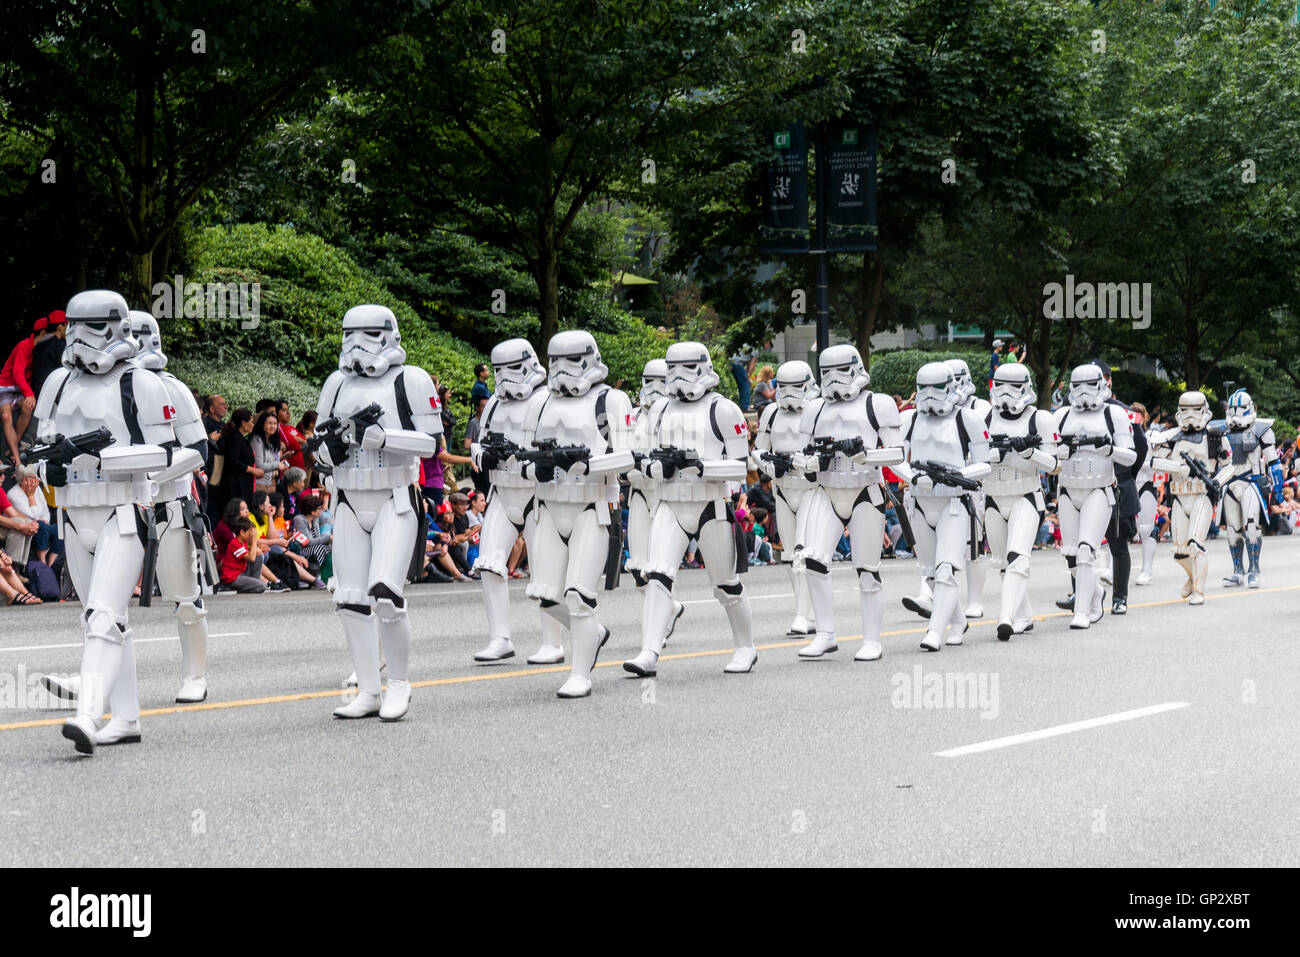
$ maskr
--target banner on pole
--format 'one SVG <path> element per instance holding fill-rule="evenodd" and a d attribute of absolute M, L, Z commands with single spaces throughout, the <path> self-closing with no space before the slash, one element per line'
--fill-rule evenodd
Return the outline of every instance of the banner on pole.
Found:
<path fill-rule="evenodd" d="M 773 135 L 773 142 L 780 154 L 766 169 L 763 216 L 760 228 L 760 250 L 766 254 L 796 254 L 809 252 L 808 131 L 803 124 L 797 123 Z"/>
<path fill-rule="evenodd" d="M 876 134 L 874 126 L 839 122 L 830 124 L 827 136 L 827 181 L 824 193 L 828 200 L 826 225 L 827 247 L 829 252 L 850 252 L 871 251 L 877 249 Z"/>

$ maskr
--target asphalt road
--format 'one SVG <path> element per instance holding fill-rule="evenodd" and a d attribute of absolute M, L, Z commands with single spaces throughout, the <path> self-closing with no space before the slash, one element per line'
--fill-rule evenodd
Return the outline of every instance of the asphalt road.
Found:
<path fill-rule="evenodd" d="M 677 596 L 689 604 L 653 683 L 627 677 L 618 664 L 639 649 L 640 596 L 630 585 L 602 597 L 602 616 L 613 632 L 587 700 L 556 700 L 566 669 L 524 665 L 537 640 L 536 612 L 514 585 L 517 659 L 494 667 L 470 662 L 486 627 L 477 586 L 412 587 L 414 699 L 408 719 L 395 724 L 331 719 L 349 663 L 326 593 L 215 597 L 210 604 L 209 700 L 202 706 L 175 707 L 179 653 L 169 608 L 133 609 L 143 708 L 143 743 L 78 757 L 56 727 L 64 713 L 41 709 L 28 691 L 40 671 L 75 672 L 81 659 L 76 604 L 0 611 L 0 859 L 11 865 L 744 865 L 1293 865 L 1300 842 L 1294 824 L 1300 771 L 1293 731 L 1299 722 L 1300 541 L 1266 540 L 1263 589 L 1219 588 L 1229 560 L 1223 540 L 1213 542 L 1210 600 L 1199 608 L 1177 600 L 1183 573 L 1161 545 L 1152 586 L 1132 589 L 1130 613 L 1076 633 L 1052 604 L 1068 581 L 1058 552 L 1034 553 L 1032 596 L 1040 620 L 1033 633 L 1003 644 L 994 637 L 997 578 L 989 575 L 985 620 L 971 628 L 964 645 L 929 655 L 918 648 L 922 624 L 898 603 L 915 585 L 915 562 L 885 562 L 886 632 L 883 661 L 854 663 L 860 621 L 852 570 L 834 567 L 841 651 L 822 660 L 802 662 L 784 636 L 791 605 L 785 570 L 757 567 L 747 576 L 761 658 L 750 675 L 723 675 L 731 638 L 702 570 L 681 573 Z"/>

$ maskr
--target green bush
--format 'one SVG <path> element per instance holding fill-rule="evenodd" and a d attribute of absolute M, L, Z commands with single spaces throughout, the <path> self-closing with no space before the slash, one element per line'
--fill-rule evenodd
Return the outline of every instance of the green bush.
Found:
<path fill-rule="evenodd" d="M 288 399 L 295 423 L 304 410 L 316 408 L 322 383 L 305 379 L 287 371 L 277 363 L 259 359 L 241 358 L 221 363 L 189 358 L 169 360 L 168 370 L 201 395 L 219 394 L 226 397 L 230 411 L 242 406 L 253 409 L 260 398 Z"/>
<path fill-rule="evenodd" d="M 337 365 L 341 337 L 340 320 L 351 306 L 368 303 L 387 305 L 397 316 L 409 362 L 423 367 L 451 389 L 449 406 L 458 423 L 457 438 L 468 418 L 474 366 L 485 357 L 450 334 L 429 327 L 411 306 L 393 296 L 387 287 L 343 252 L 317 237 L 288 228 L 246 223 L 232 228 L 212 227 L 192 235 L 185 250 L 186 282 L 260 282 L 262 293 L 260 318 L 255 328 L 245 329 L 237 319 L 179 319 L 168 323 L 168 347 L 190 370 L 206 364 L 237 370 L 242 359 L 254 358 L 319 386 Z M 213 382 L 229 396 L 234 387 Z"/>
<path fill-rule="evenodd" d="M 959 348 L 950 350 L 936 350 L 908 349 L 872 354 L 869 369 L 871 380 L 870 387 L 873 391 L 906 397 L 914 393 L 917 370 L 926 363 L 956 358 L 965 360 L 970 369 L 977 395 L 987 398 L 987 354 L 966 348 Z"/>

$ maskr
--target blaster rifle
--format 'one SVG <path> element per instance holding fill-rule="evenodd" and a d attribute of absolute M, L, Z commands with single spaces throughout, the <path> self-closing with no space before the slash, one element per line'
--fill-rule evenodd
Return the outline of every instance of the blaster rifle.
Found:
<path fill-rule="evenodd" d="M 935 486 L 944 485 L 960 488 L 969 491 L 978 492 L 981 487 L 978 480 L 967 477 L 959 470 L 949 465 L 931 461 L 912 461 L 911 466 L 914 470 L 922 472 L 929 476 Z"/>
<path fill-rule="evenodd" d="M 1096 448 L 1112 445 L 1112 437 L 1107 434 L 1072 434 L 1063 436 L 1061 440 L 1067 447 L 1072 454 L 1082 447 L 1089 446 Z"/>
<path fill-rule="evenodd" d="M 773 466 L 774 477 L 779 479 L 788 473 L 796 470 L 792 453 L 780 452 L 773 450 L 759 452 L 758 458 L 769 463 Z"/>
<path fill-rule="evenodd" d="M 355 440 L 358 444 L 362 435 L 369 427 L 378 423 L 383 414 L 383 410 L 379 403 L 373 403 L 351 415 L 333 416 L 317 424 L 316 433 L 305 441 L 304 446 L 309 452 L 316 452 L 321 444 L 326 444 L 335 465 L 340 464 L 347 455 L 350 446 L 343 440 L 343 434 L 352 423 Z"/>
<path fill-rule="evenodd" d="M 1192 478 L 1200 480 L 1206 487 L 1211 503 L 1217 505 L 1222 492 L 1222 486 L 1214 477 L 1204 462 L 1184 451 L 1179 454 L 1187 465 Z"/>
<path fill-rule="evenodd" d="M 512 456 L 517 457 L 525 450 L 500 432 L 489 432 L 479 442 L 482 451 L 481 466 L 482 471 L 486 472 L 495 469 L 504 461 Z"/>
<path fill-rule="evenodd" d="M 993 448 L 1002 452 L 1004 456 L 1009 453 L 1014 452 L 1020 453 L 1041 447 L 1042 441 L 1042 435 L 1009 436 L 1005 435 L 998 435 L 991 438 L 990 443 Z"/>
<path fill-rule="evenodd" d="M 556 469 L 566 470 L 577 462 L 584 462 L 590 460 L 590 449 L 584 446 L 560 446 L 556 439 L 536 439 L 532 449 L 522 450 L 515 455 L 519 461 L 534 463 L 534 476 L 538 482 L 549 482 L 554 480 Z"/>
<path fill-rule="evenodd" d="M 664 480 L 671 479 L 675 473 L 691 467 L 702 468 L 702 462 L 697 456 L 684 450 L 671 447 L 653 449 L 646 453 L 644 457 L 661 463 Z"/>
<path fill-rule="evenodd" d="M 27 465 L 45 461 L 47 485 L 62 486 L 66 484 L 66 466 L 81 454 L 97 455 L 105 448 L 114 443 L 114 436 L 109 429 L 102 427 L 92 431 L 68 437 L 57 433 L 48 444 L 36 446 L 21 454 L 20 461 Z"/>
<path fill-rule="evenodd" d="M 813 439 L 805 449 L 805 454 L 818 457 L 819 471 L 828 471 L 837 453 L 842 453 L 847 457 L 851 457 L 865 451 L 864 441 L 860 436 L 851 438 L 839 439 L 834 439 L 827 436 L 821 436 Z"/>

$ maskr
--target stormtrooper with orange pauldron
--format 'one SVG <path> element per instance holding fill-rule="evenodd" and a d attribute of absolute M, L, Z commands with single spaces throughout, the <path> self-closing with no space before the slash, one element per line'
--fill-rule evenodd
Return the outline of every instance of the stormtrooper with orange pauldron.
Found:
<path fill-rule="evenodd" d="M 479 438 L 471 445 L 470 456 L 474 467 L 489 474 L 490 490 L 482 527 L 479 554 L 474 566 L 480 573 L 489 635 L 488 644 L 473 656 L 476 662 L 494 662 L 514 657 L 515 651 L 511 637 L 508 580 L 508 558 L 519 536 L 523 535 L 529 554 L 533 554 L 536 525 L 535 482 L 523 474 L 524 464 L 515 453 L 531 447 L 541 409 L 548 397 L 547 376 L 532 345 L 526 339 L 512 339 L 496 344 L 490 355 L 497 387 L 480 414 Z M 526 660 L 530 664 L 557 664 L 563 662 L 562 627 L 553 617 L 543 615 L 541 648 Z"/>
<path fill-rule="evenodd" d="M 806 473 L 795 467 L 794 457 L 802 455 L 808 438 L 801 426 L 805 408 L 819 397 L 819 390 L 810 368 L 804 361 L 790 361 L 779 366 L 775 378 L 775 401 L 767 405 L 760 414 L 752 458 L 756 471 L 772 478 L 777 530 L 782 544 L 782 561 L 790 568 L 794 598 L 794 617 L 786 635 L 793 637 L 811 637 L 815 631 L 815 619 L 807 578 L 807 570 L 800 544 L 804 541 L 809 502 L 816 485 Z"/>
<path fill-rule="evenodd" d="M 317 409 L 318 454 L 332 468 L 335 488 L 333 558 L 336 585 L 333 595 L 357 678 L 358 693 L 351 702 L 334 710 L 335 718 L 353 719 L 377 716 L 384 721 L 399 721 L 408 711 L 411 692 L 409 673 L 411 629 L 403 587 L 414 563 L 423 557 L 423 503 L 416 489 L 420 459 L 437 453 L 442 426 L 439 401 L 430 374 L 416 366 L 403 365 L 406 357 L 394 313 L 383 305 L 363 305 L 350 308 L 343 318 L 343 339 L 339 367 L 325 382 Z M 381 640 L 387 662 L 388 684 L 381 697 L 379 654 Z"/>
<path fill-rule="evenodd" d="M 962 405 L 964 396 L 951 369 L 943 362 L 925 363 L 916 375 L 916 407 L 902 414 L 903 449 L 907 460 L 892 470 L 911 486 L 915 514 L 911 521 L 919 561 L 933 570 L 933 602 L 927 632 L 920 645 L 926 651 L 939 651 L 944 644 L 961 644 L 968 625 L 956 578 L 979 542 L 975 499 L 980 493 L 980 481 L 990 473 L 988 433 L 982 416 Z"/>
<path fill-rule="evenodd" d="M 1055 422 L 1059 443 L 1058 513 L 1064 554 L 1074 582 L 1072 629 L 1086 629 L 1102 618 L 1106 594 L 1099 579 L 1098 555 L 1117 501 L 1115 464 L 1133 465 L 1137 458 L 1131 421 L 1119 407 L 1106 402 L 1111 397 L 1102 371 L 1096 364 L 1089 363 L 1073 369 L 1067 405 L 1056 413 Z"/>
<path fill-rule="evenodd" d="M 891 397 L 868 392 L 869 377 L 856 347 L 838 344 L 820 352 L 821 397 L 806 402 L 799 430 L 806 443 L 795 464 L 799 470 L 816 475 L 816 483 L 808 499 L 797 550 L 807 571 L 808 585 L 816 618 L 816 631 L 812 641 L 798 652 L 801 658 L 815 658 L 837 651 L 830 570 L 832 558 L 847 526 L 851 544 L 851 557 L 857 576 L 864 632 L 862 644 L 854 660 L 871 661 L 882 657 L 880 638 L 884 609 L 880 564 L 885 524 L 886 497 L 882 485 L 882 467 L 896 465 L 903 460 L 899 412 Z"/>
<path fill-rule="evenodd" d="M 592 692 L 590 676 L 600 650 L 610 633 L 599 621 L 597 595 L 612 560 L 621 559 L 620 517 L 609 508 L 618 504 L 618 476 L 635 463 L 631 449 L 632 409 L 628 396 L 604 383 L 607 371 L 593 336 L 578 330 L 558 333 L 548 343 L 548 393 L 541 407 L 531 448 L 520 455 L 524 460 L 523 476 L 535 482 L 537 525 L 530 554 L 531 578 L 526 595 L 541 602 L 542 615 L 570 631 L 572 646 L 571 674 L 556 693 L 559 698 L 583 698 Z"/>
<path fill-rule="evenodd" d="M 716 596 L 726 613 L 733 636 L 734 652 L 723 672 L 742 673 L 750 671 L 757 659 L 752 636 L 752 612 L 740 579 L 747 557 L 734 532 L 735 517 L 729 501 L 732 489 L 746 478 L 749 449 L 747 425 L 739 406 L 712 391 L 719 381 L 706 347 L 697 341 L 671 344 L 666 353 L 668 395 L 650 408 L 650 447 L 640 458 L 639 468 L 648 478 L 659 483 L 659 501 L 651 522 L 648 557 L 643 572 L 646 579 L 641 653 L 624 663 L 624 669 L 640 677 L 654 677 L 665 637 L 671 628 L 675 612 L 672 590 L 682 557 L 691 538 L 696 538 Z"/>
<path fill-rule="evenodd" d="M 1034 628 L 1029 600 L 1030 555 L 1046 510 L 1040 474 L 1056 472 L 1057 462 L 1056 452 L 1059 438 L 1051 412 L 1035 408 L 1036 396 L 1028 368 L 1020 363 L 1004 363 L 995 370 L 991 392 L 992 408 L 988 420 L 991 473 L 982 483 L 985 497 L 985 526 L 994 561 L 999 564 L 1003 577 L 997 635 L 1002 642 Z"/>

